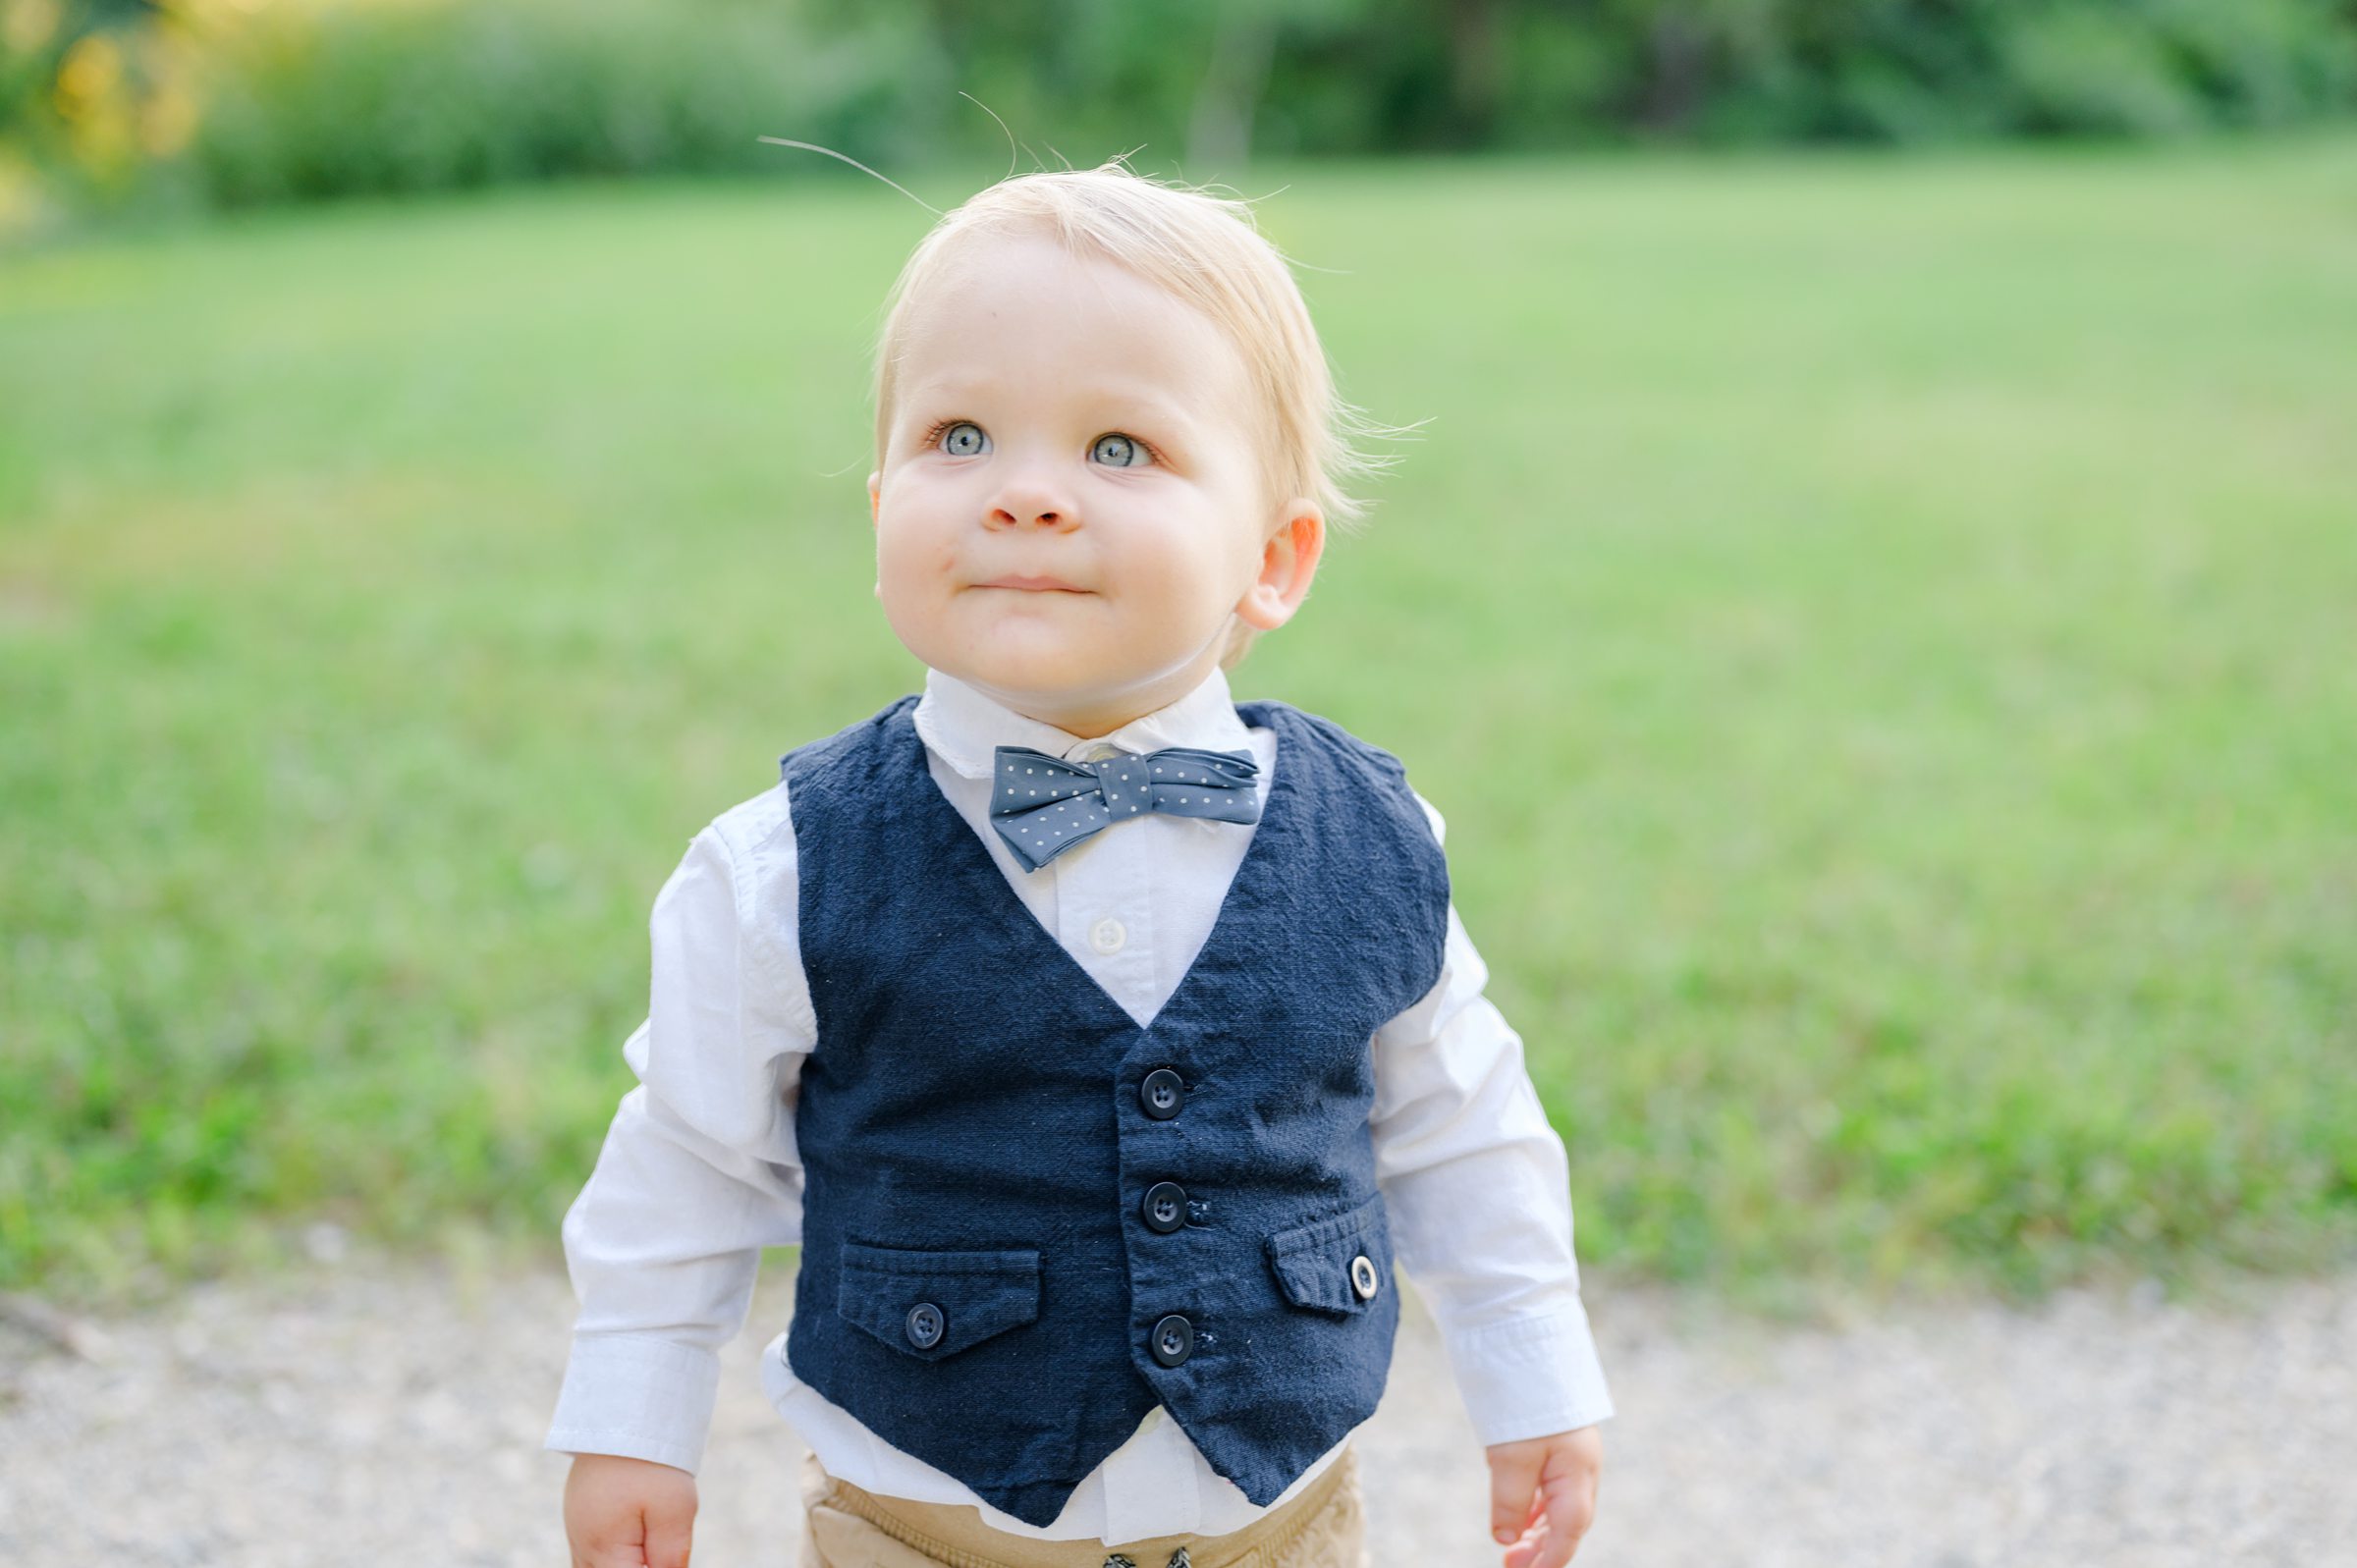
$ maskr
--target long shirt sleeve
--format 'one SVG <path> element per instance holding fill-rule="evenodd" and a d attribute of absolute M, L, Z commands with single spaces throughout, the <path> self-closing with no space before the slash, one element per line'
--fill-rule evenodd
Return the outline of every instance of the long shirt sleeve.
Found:
<path fill-rule="evenodd" d="M 816 1036 L 803 989 L 779 985 L 775 904 L 756 908 L 758 882 L 740 859 L 794 880 L 774 857 L 793 855 L 780 787 L 774 813 L 758 812 L 765 796 L 699 833 L 656 899 L 650 922 L 653 975 L 648 1018 L 623 1047 L 639 1084 L 621 1101 L 590 1177 L 568 1213 L 562 1229 L 568 1268 L 581 1309 L 547 1448 L 617 1454 L 696 1470 L 706 1441 L 718 1378 L 718 1352 L 745 1324 L 762 1248 L 799 1241 L 802 1177 L 795 1147 L 794 1109 L 800 1063 Z"/>
<path fill-rule="evenodd" d="M 1525 1068 L 1521 1039 L 1484 993 L 1489 973 L 1452 903 L 1442 976 L 1426 999 L 1380 1029 L 1375 1041 L 1377 1096 L 1372 1120 L 1378 1185 L 1385 1197 L 1397 1256 L 1434 1316 L 1477 1438 L 1484 1445 L 1577 1429 L 1615 1413 L 1579 1291 L 1565 1151 L 1540 1105 Z M 1445 833 L 1444 820 L 1425 802 L 1437 837 Z"/>

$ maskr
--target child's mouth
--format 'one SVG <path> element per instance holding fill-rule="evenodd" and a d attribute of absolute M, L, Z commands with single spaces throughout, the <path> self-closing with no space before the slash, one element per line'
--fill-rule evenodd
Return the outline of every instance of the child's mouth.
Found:
<path fill-rule="evenodd" d="M 1016 589 L 1026 591 L 1050 591 L 1086 592 L 1061 579 L 1047 576 L 1008 575 L 975 585 L 980 587 Z"/>

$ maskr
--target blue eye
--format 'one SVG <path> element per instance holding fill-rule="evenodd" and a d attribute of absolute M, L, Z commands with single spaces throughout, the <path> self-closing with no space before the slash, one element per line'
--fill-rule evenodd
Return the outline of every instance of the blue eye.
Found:
<path fill-rule="evenodd" d="M 988 439 L 978 426 L 965 420 L 950 425 L 942 434 L 942 446 L 944 451 L 953 456 L 975 456 L 986 450 Z"/>
<path fill-rule="evenodd" d="M 1145 450 L 1131 438 L 1118 433 L 1109 433 L 1099 437 L 1092 447 L 1092 456 L 1110 466 L 1125 467 L 1138 465 L 1148 460 Z"/>

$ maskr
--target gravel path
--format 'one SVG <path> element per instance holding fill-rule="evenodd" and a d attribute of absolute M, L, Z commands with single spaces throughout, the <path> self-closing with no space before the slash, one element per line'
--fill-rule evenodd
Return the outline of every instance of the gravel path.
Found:
<path fill-rule="evenodd" d="M 2357 1563 L 2357 1274 L 2341 1279 L 2249 1287 L 2232 1307 L 2168 1305 L 2152 1293 L 2067 1295 L 2031 1314 L 1990 1306 L 1910 1309 L 1848 1327 L 1796 1329 L 1732 1319 L 1688 1296 L 1589 1287 L 1620 1416 L 1609 1425 L 1602 1512 L 1579 1568 L 1780 1565 L 1966 1568 Z M 566 1459 L 539 1451 L 574 1307 L 562 1273 L 455 1273 L 357 1258 L 317 1265 L 279 1279 L 200 1287 L 163 1310 L 98 1325 L 91 1360 L 0 1325 L 0 1561 L 44 1567 L 565 1564 L 559 1506 Z M 1486 1476 L 1428 1320 L 1410 1289 L 1390 1391 L 1363 1443 L 1378 1568 L 1468 1568 L 1499 1561 L 1486 1537 Z M 790 1281 L 769 1277 L 735 1346 L 704 1474 L 696 1557 L 707 1568 L 793 1568 L 797 1448 L 759 1396 L 753 1359 L 791 1307 Z"/>

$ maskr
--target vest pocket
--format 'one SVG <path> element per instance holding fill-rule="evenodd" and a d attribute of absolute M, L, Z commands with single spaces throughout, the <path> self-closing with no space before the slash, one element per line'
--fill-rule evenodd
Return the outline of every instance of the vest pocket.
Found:
<path fill-rule="evenodd" d="M 1345 1214 L 1270 1234 L 1264 1247 L 1286 1298 L 1295 1306 L 1344 1316 L 1368 1311 L 1393 1285 L 1393 1261 L 1383 1201 L 1379 1195 Z M 1368 1264 L 1354 1268 L 1362 1256 Z"/>
<path fill-rule="evenodd" d="M 1040 1299 L 1040 1255 L 1036 1250 L 916 1251 L 845 1241 L 839 1257 L 837 1314 L 896 1349 L 921 1360 L 939 1360 L 1037 1319 Z"/>

